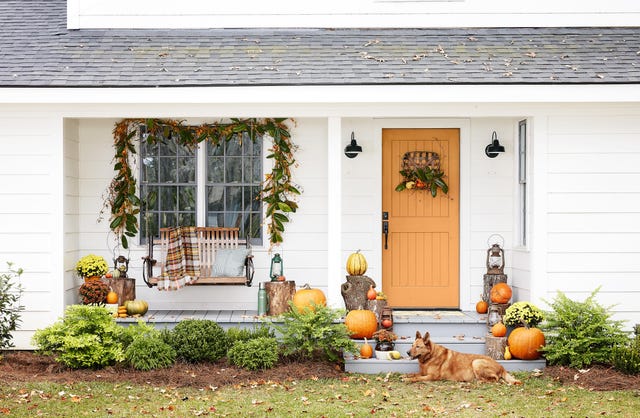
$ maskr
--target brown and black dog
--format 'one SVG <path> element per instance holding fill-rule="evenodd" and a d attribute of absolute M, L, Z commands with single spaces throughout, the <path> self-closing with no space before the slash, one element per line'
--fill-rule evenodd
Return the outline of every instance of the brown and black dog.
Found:
<path fill-rule="evenodd" d="M 499 363 L 487 356 L 474 354 L 460 353 L 437 344 L 430 340 L 430 336 L 427 331 L 423 337 L 417 330 L 415 340 L 408 353 L 412 359 L 419 359 L 420 373 L 407 376 L 405 380 L 411 382 L 445 380 L 460 381 L 471 381 L 475 380 L 496 382 L 501 379 L 510 384 L 520 384 L 520 382 L 507 372 Z"/>

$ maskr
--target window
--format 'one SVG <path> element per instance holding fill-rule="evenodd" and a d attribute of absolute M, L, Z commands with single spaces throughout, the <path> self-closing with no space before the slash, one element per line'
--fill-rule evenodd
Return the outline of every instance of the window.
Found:
<path fill-rule="evenodd" d="M 518 184 L 519 206 L 519 243 L 522 247 L 527 245 L 527 203 L 527 168 L 526 164 L 527 160 L 527 127 L 526 120 L 521 120 L 518 125 Z"/>
<path fill-rule="evenodd" d="M 262 203 L 257 198 L 260 194 L 262 175 L 262 138 L 258 138 L 254 144 L 246 136 L 243 141 L 232 140 L 215 146 L 204 142 L 195 150 L 179 145 L 168 137 L 158 144 L 150 145 L 141 140 L 140 153 L 140 196 L 143 202 L 141 209 L 141 241 L 145 242 L 148 236 L 158 237 L 160 227 L 199 225 L 210 226 L 239 227 L 241 236 L 248 236 L 254 245 L 262 245 Z"/>

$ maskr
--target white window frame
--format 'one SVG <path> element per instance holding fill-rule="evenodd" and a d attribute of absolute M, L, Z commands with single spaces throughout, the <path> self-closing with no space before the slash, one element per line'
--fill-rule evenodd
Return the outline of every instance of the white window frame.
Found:
<path fill-rule="evenodd" d="M 528 207 L 529 203 L 528 166 L 528 149 L 529 137 L 528 122 L 526 118 L 518 122 L 517 135 L 517 156 L 516 160 L 517 172 L 517 201 L 518 213 L 517 217 L 518 223 L 518 245 L 526 249 L 529 241 L 529 227 L 528 229 L 529 215 Z"/>

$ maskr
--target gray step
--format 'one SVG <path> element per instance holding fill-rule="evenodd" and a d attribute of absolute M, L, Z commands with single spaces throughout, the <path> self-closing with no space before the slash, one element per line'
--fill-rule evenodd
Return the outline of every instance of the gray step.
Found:
<path fill-rule="evenodd" d="M 483 337 L 487 332 L 486 319 L 486 315 L 480 315 L 474 312 L 464 311 L 393 311 L 393 315 L 394 319 L 393 330 L 397 335 L 414 338 L 417 330 L 423 334 L 428 331 L 432 337 L 444 337 L 448 338 L 461 337 Z"/>
<path fill-rule="evenodd" d="M 399 360 L 361 359 L 345 358 L 345 372 L 368 374 L 389 373 L 398 373 L 402 374 L 413 373 L 419 373 L 419 367 L 418 360 L 411 360 L 405 356 Z M 529 371 L 540 370 L 544 368 L 547 363 L 544 359 L 536 360 L 497 360 L 508 371 Z"/>
<path fill-rule="evenodd" d="M 432 337 L 431 339 L 436 343 L 445 346 L 445 347 L 459 352 L 477 354 L 485 354 L 485 339 L 482 337 Z M 395 341 L 395 350 L 401 352 L 404 356 L 413 344 L 414 338 L 401 338 Z M 355 340 L 356 344 L 360 345 L 364 343 L 364 340 Z M 373 347 L 375 347 L 375 341 L 369 341 L 369 344 Z"/>

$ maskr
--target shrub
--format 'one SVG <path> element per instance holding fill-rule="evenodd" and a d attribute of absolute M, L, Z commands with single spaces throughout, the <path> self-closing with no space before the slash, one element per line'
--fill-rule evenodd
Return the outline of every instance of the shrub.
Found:
<path fill-rule="evenodd" d="M 611 363 L 614 367 L 616 369 L 626 374 L 640 374 L 640 326 L 636 325 L 634 329 L 635 333 L 635 337 L 628 342 L 627 344 L 614 347 L 611 358 Z"/>
<path fill-rule="evenodd" d="M 154 327 L 148 324 L 142 320 L 138 320 L 135 325 L 131 325 L 124 327 L 121 336 L 121 341 L 123 345 L 124 349 L 126 349 L 136 340 L 140 338 L 156 338 L 161 339 L 161 332 Z"/>
<path fill-rule="evenodd" d="M 158 332 L 156 336 L 139 338 L 141 337 L 134 338 L 132 342 L 125 351 L 125 360 L 135 369 L 147 371 L 149 370 L 168 367 L 175 363 L 176 355 L 175 350 L 161 339 Z"/>
<path fill-rule="evenodd" d="M 175 327 L 168 337 L 169 343 L 176 351 L 177 357 L 189 362 L 193 363 L 205 361 L 215 361 L 225 356 L 228 346 L 228 340 L 225 332 L 215 321 L 191 319 L 182 321 Z"/>
<path fill-rule="evenodd" d="M 57 355 L 56 360 L 71 368 L 99 368 L 124 360 L 124 353 L 121 341 L 122 327 L 118 326 L 111 314 L 106 308 L 98 306 L 80 305 L 72 305 L 67 308 L 63 318 L 47 328 L 36 331 L 33 337 L 33 342 L 42 354 Z"/>
<path fill-rule="evenodd" d="M 333 309 L 323 305 L 316 305 L 314 310 L 305 309 L 300 312 L 293 307 L 282 315 L 283 325 L 273 324 L 274 328 L 282 335 L 283 354 L 309 358 L 313 358 L 317 355 L 324 356 L 333 362 L 339 360 L 341 351 L 354 353 L 358 350 L 355 343 L 350 337 L 350 333 L 346 326 L 339 321 L 344 314 L 344 310 Z"/>
<path fill-rule="evenodd" d="M 609 364 L 611 359 L 612 347 L 624 344 L 628 338 L 622 330 L 622 321 L 615 321 L 611 319 L 610 308 L 604 307 L 598 304 L 595 299 L 599 287 L 583 302 L 573 301 L 560 291 L 555 300 L 550 304 L 553 310 L 545 314 L 546 321 L 541 324 L 546 338 L 546 346 L 541 349 L 550 364 L 567 365 L 571 367 L 583 368 L 595 363 L 602 363 Z"/>
<path fill-rule="evenodd" d="M 271 337 L 259 337 L 244 341 L 236 341 L 228 351 L 228 358 L 231 363 L 240 367 L 250 370 L 256 370 L 272 368 L 278 361 L 278 345 L 276 339 Z"/>
<path fill-rule="evenodd" d="M 257 338 L 264 337 L 269 337 L 274 338 L 275 334 L 273 330 L 266 324 L 261 324 L 261 325 L 252 329 L 246 328 L 240 328 L 234 327 L 227 329 L 226 333 L 227 335 L 229 347 L 233 346 L 234 343 L 238 341 L 246 341 Z"/>
<path fill-rule="evenodd" d="M 12 332 L 16 330 L 20 322 L 20 312 L 25 308 L 20 304 L 20 300 L 23 290 L 19 283 L 15 283 L 20 277 L 23 271 L 22 269 L 14 269 L 12 263 L 8 262 L 8 271 L 0 274 L 0 349 L 11 347 L 13 346 L 12 337 Z"/>

